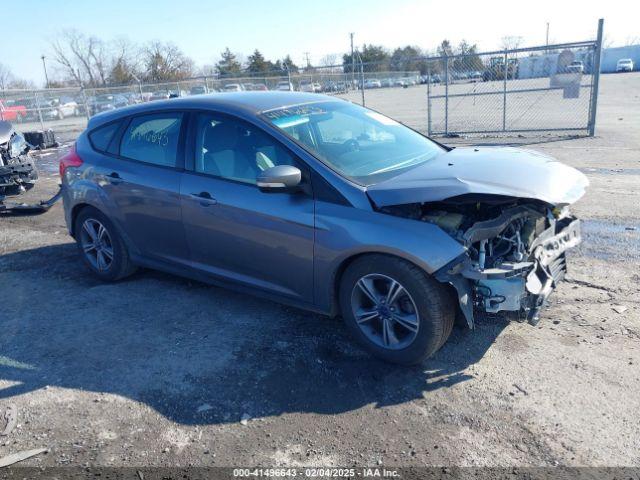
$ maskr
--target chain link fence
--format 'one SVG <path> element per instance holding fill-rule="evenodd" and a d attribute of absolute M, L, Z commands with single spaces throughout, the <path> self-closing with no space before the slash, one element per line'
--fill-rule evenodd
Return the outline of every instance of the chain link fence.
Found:
<path fill-rule="evenodd" d="M 433 70 L 429 72 L 428 105 L 428 132 L 432 135 L 504 134 L 577 133 L 590 133 L 594 120 L 594 91 L 598 78 L 596 63 L 598 55 L 598 42 L 581 42 L 581 43 L 547 46 L 470 55 L 446 56 L 430 62 Z"/>
<path fill-rule="evenodd" d="M 164 83 L 139 83 L 123 86 L 29 90 L 0 90 L 0 119 L 12 121 L 23 131 L 53 129 L 62 140 L 72 139 L 85 128 L 89 118 L 96 114 L 130 105 L 158 100 L 219 92 L 244 91 L 299 91 L 329 94 L 372 108 L 424 133 L 434 136 L 485 135 L 489 136 L 533 134 L 594 133 L 602 29 L 600 25 L 597 40 L 493 52 L 407 59 L 420 70 L 404 71 L 390 71 L 387 63 L 354 63 L 348 66 L 307 67 L 303 72 L 271 72 L 266 74 L 229 76 L 224 78 L 204 77 Z"/>

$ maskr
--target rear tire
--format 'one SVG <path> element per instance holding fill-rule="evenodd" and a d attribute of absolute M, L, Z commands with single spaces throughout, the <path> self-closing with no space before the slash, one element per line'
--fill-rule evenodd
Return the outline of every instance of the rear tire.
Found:
<path fill-rule="evenodd" d="M 136 268 L 131 262 L 127 248 L 117 228 L 104 214 L 92 207 L 85 207 L 78 215 L 74 224 L 74 231 L 79 252 L 83 261 L 92 272 L 103 281 L 111 282 L 119 280 L 128 276 L 135 272 Z"/>
<path fill-rule="evenodd" d="M 417 364 L 434 354 L 447 340 L 452 330 L 456 311 L 452 296 L 445 286 L 435 280 L 418 267 L 402 259 L 385 255 L 377 254 L 365 256 L 355 260 L 344 273 L 340 282 L 339 299 L 341 312 L 347 326 L 355 338 L 368 352 L 385 361 L 405 365 Z M 393 286 L 404 290 L 396 304 L 383 302 L 389 298 L 386 292 L 393 290 Z M 362 281 L 369 284 L 375 295 L 363 294 Z M 368 302 L 373 297 L 379 298 L 381 303 L 375 305 L 371 302 L 363 307 L 361 301 Z M 413 318 L 411 328 L 407 328 L 406 318 Z M 382 313 L 368 321 L 369 315 L 375 315 L 374 311 Z M 402 301 L 404 312 L 398 312 Z M 384 286 L 385 282 L 389 285 L 388 289 Z M 398 317 L 405 320 L 397 322 Z M 379 332 L 380 340 L 375 336 Z M 387 343 L 390 336 L 393 340 Z M 394 332 L 390 335 L 389 328 Z"/>

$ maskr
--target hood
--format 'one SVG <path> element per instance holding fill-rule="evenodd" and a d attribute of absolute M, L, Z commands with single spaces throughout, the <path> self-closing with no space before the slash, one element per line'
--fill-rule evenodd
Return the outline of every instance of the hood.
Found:
<path fill-rule="evenodd" d="M 367 188 L 367 193 L 375 205 L 379 207 L 412 203 L 435 202 L 466 194 L 487 194 L 539 200 L 556 206 L 572 204 L 582 197 L 589 182 L 585 175 L 577 170 L 543 154 L 529 150 L 504 147 L 467 147 L 456 148 L 401 174 Z"/>

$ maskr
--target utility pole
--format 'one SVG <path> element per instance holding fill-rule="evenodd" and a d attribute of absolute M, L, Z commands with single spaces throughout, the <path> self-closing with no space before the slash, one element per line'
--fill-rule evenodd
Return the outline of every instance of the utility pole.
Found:
<path fill-rule="evenodd" d="M 547 22 L 546 25 L 546 53 L 548 53 L 549 37 L 549 22 Z"/>
<path fill-rule="evenodd" d="M 352 32 L 351 31 L 350 36 L 351 51 L 352 67 L 352 88 L 355 82 L 355 66 L 354 49 L 354 45 L 353 41 L 354 37 L 354 33 Z"/>
<path fill-rule="evenodd" d="M 309 56 L 310 52 L 303 52 L 304 56 L 305 54 L 306 62 L 306 66 L 308 69 L 311 65 L 309 60 Z"/>
<path fill-rule="evenodd" d="M 46 59 L 45 55 L 41 55 L 41 57 L 43 64 L 44 72 L 46 83 L 46 88 L 49 88 L 49 81 L 46 66 L 45 57 Z"/>

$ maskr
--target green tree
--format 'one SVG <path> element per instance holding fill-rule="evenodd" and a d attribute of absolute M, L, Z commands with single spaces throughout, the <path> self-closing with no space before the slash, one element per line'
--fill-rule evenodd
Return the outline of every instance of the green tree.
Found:
<path fill-rule="evenodd" d="M 282 61 L 281 63 L 286 73 L 287 68 L 292 73 L 297 73 L 299 72 L 299 68 L 293 61 L 290 56 L 291 55 L 287 55 Z"/>
<path fill-rule="evenodd" d="M 453 60 L 453 68 L 457 71 L 463 72 L 476 71 L 481 71 L 485 68 L 481 59 L 477 53 L 477 48 L 476 44 L 470 45 L 464 40 L 462 40 L 457 49 L 457 53 L 463 56 L 457 57 Z"/>
<path fill-rule="evenodd" d="M 363 64 L 363 68 L 365 72 L 370 72 L 385 71 L 389 70 L 389 65 L 390 55 L 384 47 L 371 44 L 370 45 L 364 44 L 361 52 L 356 51 L 354 54 L 355 58 L 355 62 L 352 63 L 352 58 L 351 54 L 343 54 L 343 70 L 348 73 L 352 71 L 352 64 L 355 63 L 355 68 L 358 72 L 360 68 L 360 60 Z"/>
<path fill-rule="evenodd" d="M 118 59 L 111 69 L 109 74 L 108 79 L 109 84 L 114 85 L 124 85 L 129 84 L 135 81 L 134 73 L 134 69 L 123 59 Z"/>
<path fill-rule="evenodd" d="M 237 75 L 241 73 L 241 66 L 236 57 L 236 55 L 231 52 L 228 47 L 221 54 L 221 60 L 218 61 L 216 65 L 216 71 L 219 76 L 230 76 Z"/>
<path fill-rule="evenodd" d="M 248 56 L 246 71 L 251 74 L 263 74 L 268 72 L 273 69 L 273 64 L 265 59 L 261 52 L 257 49 L 255 49 L 252 55 Z"/>
<path fill-rule="evenodd" d="M 400 71 L 404 72 L 415 71 L 419 71 L 423 65 L 423 60 L 419 58 L 422 54 L 422 52 L 418 47 L 412 46 L 406 46 L 404 47 L 395 49 L 390 58 L 389 63 L 390 69 L 394 71 Z"/>

